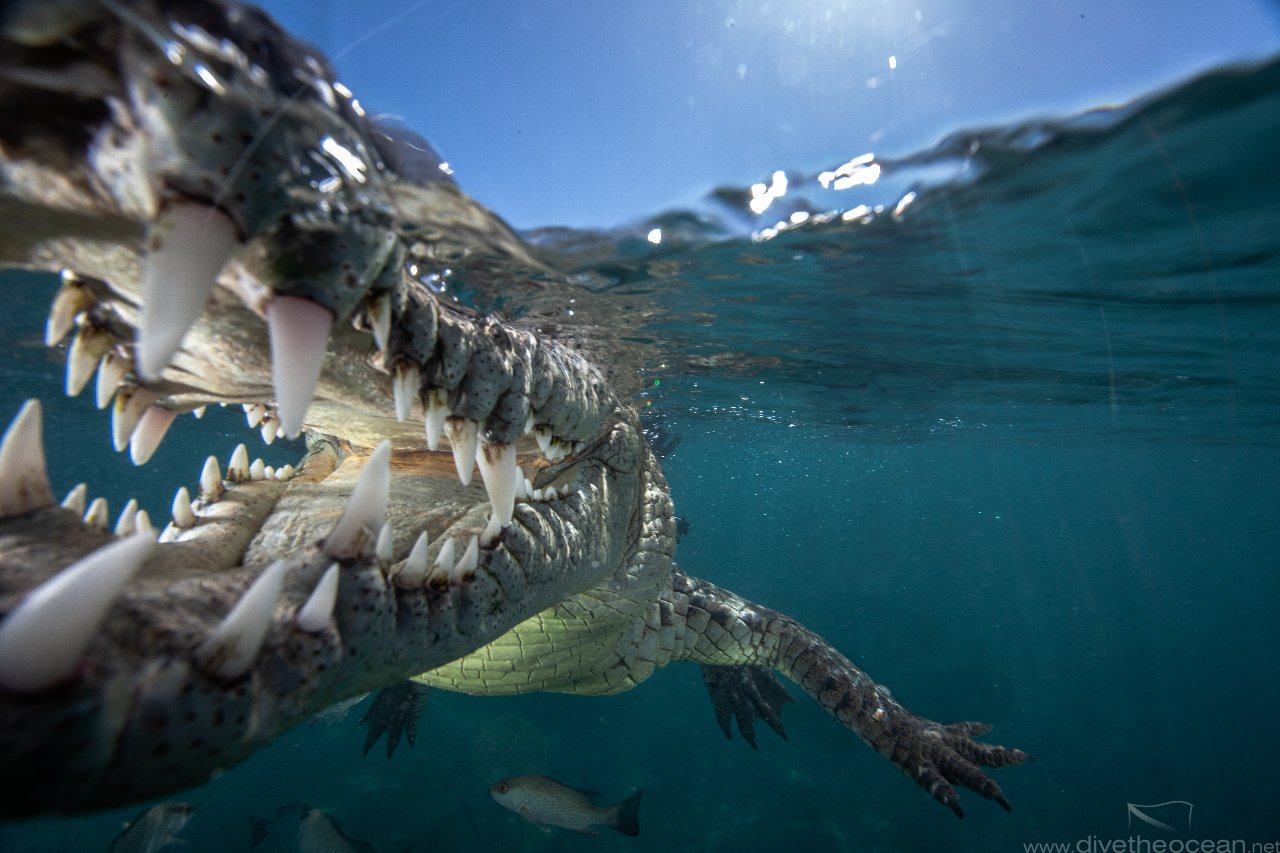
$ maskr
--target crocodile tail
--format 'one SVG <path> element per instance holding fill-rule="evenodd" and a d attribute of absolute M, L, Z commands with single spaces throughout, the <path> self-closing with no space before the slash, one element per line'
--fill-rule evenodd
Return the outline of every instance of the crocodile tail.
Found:
<path fill-rule="evenodd" d="M 612 806 L 607 810 L 608 826 L 613 829 L 628 836 L 638 836 L 639 831 L 638 813 L 643 790 L 639 790 L 624 800 Z"/>

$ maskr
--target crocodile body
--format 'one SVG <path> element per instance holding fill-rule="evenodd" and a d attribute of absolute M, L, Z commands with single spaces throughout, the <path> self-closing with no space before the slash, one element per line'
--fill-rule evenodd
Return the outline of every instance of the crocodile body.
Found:
<path fill-rule="evenodd" d="M 958 784 L 1009 807 L 984 769 L 1025 761 L 1022 751 L 976 742 L 980 723 L 939 724 L 910 712 L 839 652 L 796 620 L 685 574 L 674 562 L 676 527 L 668 485 L 628 401 L 627 370 L 598 370 L 587 333 L 475 312 L 435 285 L 450 274 L 481 292 L 556 278 L 501 221 L 465 196 L 423 151 L 369 119 L 322 59 L 257 10 L 217 0 L 189 3 L 72 0 L 9 4 L 0 20 L 0 241 L 0 264 L 64 273 L 46 339 L 67 342 L 68 392 L 78 393 L 97 369 L 99 402 L 110 407 L 116 444 L 144 462 L 174 417 L 215 402 L 243 404 L 264 437 L 305 432 L 309 450 L 298 471 L 268 473 L 241 454 L 206 465 L 198 491 L 175 497 L 174 519 L 158 537 L 132 515 L 108 532 L 104 512 L 74 492 L 59 506 L 44 474 L 39 406 L 26 406 L 6 435 L 0 470 L 0 764 L 7 783 L 0 814 L 10 817 L 118 806 L 200 783 L 331 704 L 406 678 L 483 695 L 549 690 L 602 695 L 632 688 L 668 662 L 773 667 L 959 816 Z"/>

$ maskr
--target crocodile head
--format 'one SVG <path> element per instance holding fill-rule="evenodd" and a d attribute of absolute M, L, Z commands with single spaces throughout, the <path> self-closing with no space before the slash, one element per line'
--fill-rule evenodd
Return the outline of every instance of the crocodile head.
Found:
<path fill-rule="evenodd" d="M 190 2 L 10 3 L 0 23 L 4 59 L 0 72 L 0 264 L 64 272 L 47 328 L 50 345 L 67 339 L 67 391 L 78 394 L 96 371 L 100 407 L 110 406 L 115 446 L 145 463 L 176 416 L 215 403 L 241 403 L 266 439 L 305 432 L 309 451 L 299 469 L 270 472 L 238 450 L 224 469 L 211 458 L 195 495 L 182 489 L 158 544 L 149 524 L 131 515 L 107 533 L 104 509 L 85 511 L 83 489 L 56 503 L 44 470 L 39 404 L 27 404 L 7 433 L 0 461 L 0 758 L 9 786 L 0 814 L 15 816 L 113 806 L 199 783 L 334 702 L 458 659 L 559 600 L 630 572 L 670 573 L 674 531 L 666 485 L 631 410 L 579 352 L 526 326 L 470 311 L 433 284 L 447 267 L 483 286 L 485 269 L 539 268 L 507 226 L 460 192 L 422 145 L 371 120 L 319 56 L 253 9 L 213 0 Z"/>

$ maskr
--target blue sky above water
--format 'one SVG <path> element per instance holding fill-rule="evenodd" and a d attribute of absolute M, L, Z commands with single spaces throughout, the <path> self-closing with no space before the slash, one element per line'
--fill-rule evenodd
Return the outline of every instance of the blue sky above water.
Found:
<path fill-rule="evenodd" d="M 1273 5 L 1247 0 L 1145 4 L 1091 0 L 1038 2 L 950 0 L 819 2 L 809 0 L 611 3 L 480 0 L 372 0 L 358 4 L 324 0 L 271 0 L 263 5 L 291 31 L 321 47 L 367 108 L 397 114 L 437 146 L 466 190 L 521 228 L 541 225 L 612 226 L 695 201 L 716 185 L 742 186 L 765 178 L 777 168 L 817 171 L 868 151 L 897 156 L 925 148 L 951 130 L 1038 116 L 1060 115 L 1136 97 L 1217 64 L 1265 56 L 1280 49 L 1280 14 Z"/>

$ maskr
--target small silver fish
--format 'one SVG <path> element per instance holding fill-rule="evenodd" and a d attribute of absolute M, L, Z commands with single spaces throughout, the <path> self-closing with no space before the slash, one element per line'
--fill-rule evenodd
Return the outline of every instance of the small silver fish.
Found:
<path fill-rule="evenodd" d="M 373 848 L 365 842 L 353 839 L 346 835 L 334 819 L 323 811 L 312 809 L 303 815 L 297 829 L 297 845 L 300 853 L 372 853 Z"/>
<path fill-rule="evenodd" d="M 638 791 L 621 802 L 605 808 L 596 807 L 591 800 L 594 791 L 578 790 L 544 776 L 536 775 L 522 775 L 505 779 L 491 786 L 490 793 L 498 803 L 519 814 L 526 820 L 548 833 L 551 826 L 558 826 L 588 835 L 600 835 L 591 826 L 603 825 L 632 837 L 639 834 L 638 811 L 643 790 Z"/>
<path fill-rule="evenodd" d="M 193 807 L 187 803 L 173 802 L 160 804 L 149 808 L 138 814 L 110 844 L 109 853 L 155 853 L 176 840 L 176 836 L 190 819 Z"/>

